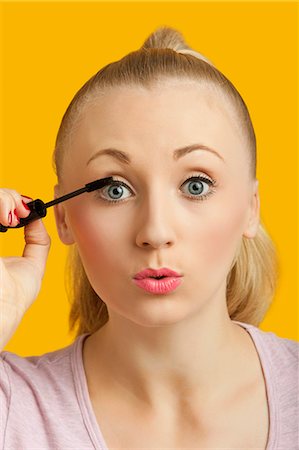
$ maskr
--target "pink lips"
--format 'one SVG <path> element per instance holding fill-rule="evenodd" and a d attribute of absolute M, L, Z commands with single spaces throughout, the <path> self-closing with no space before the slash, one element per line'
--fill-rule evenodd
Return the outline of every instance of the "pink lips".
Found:
<path fill-rule="evenodd" d="M 170 269 L 166 268 L 159 269 L 157 270 L 148 268 L 136 274 L 133 279 L 133 282 L 141 288 L 151 293 L 156 294 L 165 294 L 170 292 L 177 288 L 181 284 L 182 280 L 182 275 Z M 153 277 L 165 277 L 160 279 L 156 279 Z"/>

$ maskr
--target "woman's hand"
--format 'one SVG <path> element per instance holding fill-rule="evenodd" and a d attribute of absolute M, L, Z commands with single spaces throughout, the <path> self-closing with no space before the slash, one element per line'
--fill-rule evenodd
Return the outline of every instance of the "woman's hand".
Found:
<path fill-rule="evenodd" d="M 36 298 L 40 290 L 41 284 L 44 274 L 47 259 L 51 243 L 51 239 L 47 232 L 41 219 L 32 222 L 24 227 L 25 246 L 21 257 L 17 256 L 5 257 L 0 258 L 0 351 L 2 350 L 16 329 L 26 311 Z M 14 190 L 6 189 L 0 189 L 0 223 L 5 226 L 16 226 L 18 223 L 18 218 L 26 218 L 30 213 L 30 209 L 25 205 L 33 199 L 21 195 Z M 10 233 L 19 233 L 20 229 L 8 231 Z M 0 238 L 2 239 L 6 238 L 4 234 Z"/>

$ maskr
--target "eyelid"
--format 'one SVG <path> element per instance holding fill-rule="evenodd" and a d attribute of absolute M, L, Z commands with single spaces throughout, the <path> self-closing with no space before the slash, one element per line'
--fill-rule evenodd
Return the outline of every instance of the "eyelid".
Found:
<path fill-rule="evenodd" d="M 200 176 L 209 180 L 216 186 L 217 186 L 217 182 L 213 175 L 208 175 L 207 172 L 211 172 L 210 170 L 204 171 L 203 172 L 202 169 L 191 168 L 193 169 L 187 170 L 187 172 L 191 172 L 191 175 L 188 176 L 183 178 L 182 183 L 183 183 L 193 176 L 196 177 Z M 113 185 L 113 181 L 118 182 L 121 183 L 125 183 L 125 187 L 129 187 L 132 191 L 132 188 L 127 184 L 128 182 L 122 180 L 118 177 L 125 178 L 125 175 L 119 175 L 115 173 L 115 175 L 108 175 L 114 178 L 113 179 L 112 183 Z"/>
<path fill-rule="evenodd" d="M 202 170 L 197 170 L 195 169 L 193 174 L 192 174 L 187 178 L 183 181 L 183 183 L 189 180 L 194 177 L 194 178 L 199 177 L 206 181 L 211 183 L 214 187 L 218 187 L 218 183 L 216 179 L 212 176 L 211 176 L 206 173 L 201 171 Z"/>

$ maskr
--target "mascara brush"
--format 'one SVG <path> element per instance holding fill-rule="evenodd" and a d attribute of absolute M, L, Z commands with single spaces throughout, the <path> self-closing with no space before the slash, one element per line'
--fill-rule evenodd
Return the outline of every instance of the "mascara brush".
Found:
<path fill-rule="evenodd" d="M 0 232 L 5 232 L 9 229 L 13 229 L 23 227 L 33 221 L 41 218 L 46 216 L 47 212 L 47 208 L 62 202 L 79 195 L 85 192 L 91 192 L 101 188 L 113 181 L 113 177 L 106 177 L 86 184 L 85 187 L 79 189 L 46 203 L 39 199 L 34 200 L 26 204 L 31 211 L 28 217 L 24 218 L 20 218 L 20 223 L 14 227 L 5 226 L 0 223 Z"/>

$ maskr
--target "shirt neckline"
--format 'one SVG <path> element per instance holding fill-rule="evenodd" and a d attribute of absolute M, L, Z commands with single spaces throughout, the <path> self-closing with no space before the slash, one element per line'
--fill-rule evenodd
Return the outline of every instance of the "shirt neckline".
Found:
<path fill-rule="evenodd" d="M 71 362 L 74 378 L 77 397 L 84 423 L 88 432 L 95 449 L 110 450 L 106 443 L 99 425 L 96 418 L 90 399 L 83 361 L 83 347 L 85 339 L 92 333 L 86 333 L 81 335 L 75 340 L 73 350 L 71 354 Z M 264 377 L 268 405 L 269 419 L 269 429 L 267 442 L 265 450 L 275 450 L 278 437 L 275 431 L 278 430 L 279 416 L 278 418 L 279 411 L 277 407 L 277 389 L 274 371 L 272 370 L 271 359 L 258 332 L 262 332 L 258 328 L 250 324 L 233 320 L 233 322 L 242 327 L 248 332 L 255 346 L 260 362 Z"/>
<path fill-rule="evenodd" d="M 103 436 L 95 415 L 91 402 L 88 389 L 87 381 L 84 368 L 83 359 L 83 346 L 86 338 L 92 334 L 90 333 L 86 333 L 79 336 L 74 343 L 74 347 L 71 356 L 71 362 L 76 393 L 79 405 L 85 426 L 92 442 L 96 450 L 110 450 L 107 445 Z"/>
<path fill-rule="evenodd" d="M 233 320 L 233 322 L 242 327 L 247 331 L 251 338 L 256 349 L 257 355 L 258 355 L 264 378 L 267 399 L 269 418 L 269 428 L 268 437 L 265 450 L 275 450 L 277 446 L 279 429 L 278 425 L 280 422 L 279 413 L 279 409 L 277 406 L 278 392 L 275 373 L 273 369 L 270 355 L 269 355 L 267 346 L 265 345 L 261 335 L 263 331 L 251 324 Z"/>

